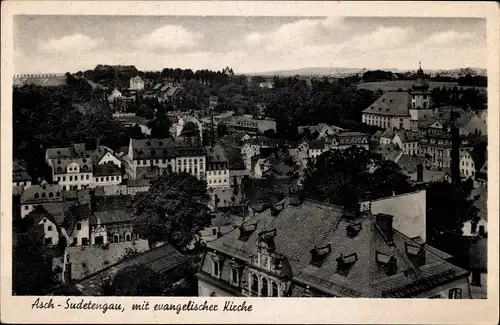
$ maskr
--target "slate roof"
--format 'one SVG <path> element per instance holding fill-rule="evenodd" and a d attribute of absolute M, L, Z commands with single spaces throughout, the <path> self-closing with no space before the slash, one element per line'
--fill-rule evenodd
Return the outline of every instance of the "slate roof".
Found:
<path fill-rule="evenodd" d="M 283 210 L 274 216 L 269 209 L 246 221 L 245 225 L 255 225 L 256 229 L 244 240 L 239 239 L 239 230 L 237 229 L 216 240 L 207 243 L 207 249 L 218 251 L 241 260 L 248 264 L 252 263 L 252 257 L 258 255 L 256 243 L 261 230 L 275 230 L 274 242 L 275 252 L 285 258 L 285 264 L 290 268 L 286 275 L 294 281 L 335 296 L 360 297 L 404 296 L 417 294 L 413 288 L 411 294 L 407 289 L 413 287 L 425 291 L 425 286 L 433 288 L 451 279 L 466 276 L 468 272 L 447 262 L 428 249 L 397 231 L 393 235 L 393 245 L 389 245 L 385 237 L 376 224 L 375 217 L 371 215 L 362 215 L 356 220 L 343 219 L 343 208 L 307 200 L 296 206 L 290 205 L 287 198 L 278 204 L 284 204 Z M 376 261 L 376 251 L 396 258 L 397 274 L 388 276 L 383 266 Z M 418 266 L 406 255 L 406 245 L 421 247 L 425 253 L 425 264 Z M 329 246 L 331 251 L 319 266 L 311 264 L 311 249 Z M 340 272 L 337 266 L 337 258 L 351 256 L 355 257 L 347 272 Z M 356 223 L 362 227 L 354 237 L 349 236 L 346 229 Z"/>
<path fill-rule="evenodd" d="M 245 170 L 246 168 L 241 152 L 238 148 L 235 148 L 231 146 L 223 145 L 223 148 L 227 158 L 229 165 L 229 169 L 232 170 Z"/>
<path fill-rule="evenodd" d="M 411 97 L 409 93 L 403 92 L 386 92 L 365 110 L 361 113 L 380 115 L 395 116 L 409 116 L 409 110 L 411 103 Z"/>
<path fill-rule="evenodd" d="M 121 169 L 116 165 L 111 162 L 109 162 L 109 163 L 101 165 L 94 165 L 93 168 L 93 173 L 94 177 L 99 176 L 117 176 L 122 174 Z"/>
<path fill-rule="evenodd" d="M 400 139 L 402 143 L 407 143 L 418 142 L 420 139 L 420 137 L 418 133 L 410 131 L 400 131 L 396 133 Z"/>
<path fill-rule="evenodd" d="M 134 217 L 131 211 L 123 210 L 110 210 L 108 211 L 94 212 L 93 216 L 91 220 L 91 225 L 102 224 L 100 225 L 120 223 L 132 222 Z"/>
<path fill-rule="evenodd" d="M 205 155 L 205 149 L 202 144 L 200 139 L 196 137 L 181 137 L 183 138 L 145 139 L 130 139 L 132 146 L 134 160 L 143 159 L 171 159 L 180 156 L 200 156 Z"/>
<path fill-rule="evenodd" d="M 12 180 L 13 182 L 30 181 L 32 180 L 28 173 L 27 174 L 26 168 L 22 166 L 18 163 L 15 160 L 13 163 L 13 167 Z"/>
<path fill-rule="evenodd" d="M 20 200 L 21 204 L 37 204 L 55 202 L 63 202 L 63 195 L 62 186 L 55 184 L 46 184 L 44 185 L 33 185 L 26 189 L 21 196 Z"/>
<path fill-rule="evenodd" d="M 61 158 L 63 159 L 58 159 L 53 161 L 53 166 L 55 175 L 56 174 L 67 174 L 67 167 L 72 163 L 74 163 L 78 165 L 80 169 L 80 172 L 92 172 L 92 160 L 89 158 L 75 158 L 77 159 L 69 158 Z"/>
<path fill-rule="evenodd" d="M 86 296 L 96 296 L 101 295 L 99 287 L 102 283 L 101 279 L 112 278 L 115 276 L 118 271 L 132 265 L 144 265 L 148 267 L 158 274 L 165 273 L 186 262 L 186 257 L 174 248 L 173 246 L 167 244 L 152 249 L 134 257 L 117 263 L 87 277 L 76 283 L 76 287 Z"/>
<path fill-rule="evenodd" d="M 397 147 L 396 145 L 391 143 L 392 144 L 382 144 L 378 145 L 375 151 L 383 157 L 384 159 L 392 161 L 397 163 L 401 157 L 402 153 L 402 150 Z"/>

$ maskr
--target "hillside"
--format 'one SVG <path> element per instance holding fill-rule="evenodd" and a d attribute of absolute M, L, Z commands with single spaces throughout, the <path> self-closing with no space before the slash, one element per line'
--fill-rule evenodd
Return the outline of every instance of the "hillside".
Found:
<path fill-rule="evenodd" d="M 399 89 L 407 90 L 411 88 L 414 81 L 410 80 L 395 80 L 393 81 L 373 82 L 369 82 L 361 83 L 357 85 L 358 89 L 364 89 L 369 90 L 376 91 L 380 89 L 384 91 L 395 91 Z M 441 82 L 429 81 L 430 89 L 443 87 L 452 88 L 456 86 L 463 89 L 474 88 L 486 91 L 486 88 L 482 87 L 462 86 L 458 86 L 458 83 L 454 82 Z"/>

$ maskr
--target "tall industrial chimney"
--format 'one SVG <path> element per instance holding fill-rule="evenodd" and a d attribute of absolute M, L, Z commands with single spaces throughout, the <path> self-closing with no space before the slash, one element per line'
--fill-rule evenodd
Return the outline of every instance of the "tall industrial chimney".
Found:
<path fill-rule="evenodd" d="M 456 186 L 460 186 L 460 168 L 459 164 L 460 158 L 460 145 L 459 130 L 456 125 L 456 121 L 454 112 L 452 112 L 452 125 L 451 129 L 452 141 L 451 160 L 451 164 L 452 184 Z"/>

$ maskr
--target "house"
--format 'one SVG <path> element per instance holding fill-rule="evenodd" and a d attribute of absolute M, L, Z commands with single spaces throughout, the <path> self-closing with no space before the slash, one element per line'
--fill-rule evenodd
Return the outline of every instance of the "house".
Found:
<path fill-rule="evenodd" d="M 433 167 L 436 168 L 451 168 L 452 135 L 448 133 L 443 133 L 441 134 L 428 134 L 422 138 L 419 143 L 419 149 L 417 154 L 425 159 L 425 165 L 429 168 Z M 460 142 L 459 146 L 461 154 L 472 151 L 472 145 L 469 139 L 460 136 Z"/>
<path fill-rule="evenodd" d="M 32 180 L 28 173 L 27 172 L 25 167 L 21 165 L 21 163 L 17 161 L 13 161 L 12 181 L 13 191 L 13 195 L 20 195 L 23 191 L 31 186 Z"/>
<path fill-rule="evenodd" d="M 43 236 L 44 240 L 43 244 L 47 246 L 58 245 L 60 236 L 60 227 L 63 223 L 62 218 L 64 218 L 64 214 L 62 213 L 62 205 L 55 206 L 52 203 L 52 206 L 40 205 L 36 206 L 27 216 L 27 218 L 32 218 L 33 222 L 33 225 L 37 227 L 41 226 L 43 230 Z M 54 213 L 53 207 L 61 207 L 61 211 L 58 213 Z M 48 212 L 49 209 L 52 213 Z"/>
<path fill-rule="evenodd" d="M 309 133 L 311 135 L 318 133 L 316 139 L 320 139 L 325 138 L 328 136 L 331 136 L 336 134 L 342 131 L 344 131 L 345 130 L 341 128 L 333 125 L 329 125 L 324 123 L 319 123 L 318 125 L 306 126 L 299 126 L 298 129 L 298 134 L 301 135 L 305 135 L 305 133 Z"/>
<path fill-rule="evenodd" d="M 416 155 L 418 152 L 420 137 L 417 132 L 408 131 L 400 131 L 396 132 L 393 139 L 393 143 L 397 145 L 403 152 L 403 154 L 412 155 Z"/>
<path fill-rule="evenodd" d="M 62 229 L 62 233 L 66 238 L 68 245 L 81 246 L 86 246 L 90 244 L 90 221 L 92 213 L 88 204 L 75 204 L 75 205 L 68 207 L 63 224 Z"/>
<path fill-rule="evenodd" d="M 392 161 L 397 164 L 400 158 L 401 159 L 403 152 L 399 147 L 392 143 L 390 144 L 381 144 L 376 147 L 374 151 L 378 154 L 380 154 L 384 159 Z"/>
<path fill-rule="evenodd" d="M 209 188 L 229 188 L 230 186 L 229 163 L 224 149 L 221 145 L 217 144 L 214 146 L 205 148 L 207 154 L 206 163 L 206 178 L 207 184 Z"/>
<path fill-rule="evenodd" d="M 108 101 L 109 103 L 113 103 L 116 100 L 118 100 L 122 98 L 122 94 L 119 90 L 115 88 L 112 92 L 108 97 Z"/>
<path fill-rule="evenodd" d="M 188 123 L 193 124 L 196 128 L 196 130 L 192 136 L 196 134 L 201 138 L 199 139 L 203 139 L 203 127 L 201 122 L 196 118 L 192 116 L 184 116 L 178 118 L 177 122 L 173 123 L 170 129 L 170 132 L 173 136 L 178 137 L 182 136 L 183 131 L 186 132 L 185 127 Z"/>
<path fill-rule="evenodd" d="M 199 239 L 201 243 L 205 243 L 216 239 L 232 231 L 238 227 L 243 223 L 244 217 L 240 215 L 236 215 L 231 212 L 218 212 L 213 215 L 210 226 L 206 227 L 204 230 L 200 231 Z"/>
<path fill-rule="evenodd" d="M 42 205 L 46 206 L 48 204 L 55 203 L 59 205 L 64 201 L 63 195 L 63 191 L 62 186 L 55 184 L 45 184 L 43 185 L 33 185 L 25 190 L 22 194 L 20 199 L 21 209 L 21 218 L 25 217 L 37 206 Z"/>
<path fill-rule="evenodd" d="M 380 134 L 379 139 L 379 143 L 384 145 L 393 143 L 394 138 L 395 134 L 391 129 L 386 129 Z"/>
<path fill-rule="evenodd" d="M 460 157 L 460 167 L 461 177 L 470 178 L 473 180 L 475 179 L 476 167 L 474 160 L 472 157 L 472 152 L 470 152 L 462 151 Z"/>
<path fill-rule="evenodd" d="M 236 132 L 242 132 L 247 133 L 250 135 L 255 135 L 262 134 L 268 130 L 272 130 L 276 131 L 276 121 L 267 119 L 254 119 L 252 116 L 244 115 L 242 116 L 233 116 L 226 119 L 221 122 L 226 125 L 229 133 Z"/>
<path fill-rule="evenodd" d="M 45 161 L 49 166 L 53 167 L 53 161 L 59 159 L 67 159 L 72 158 L 81 157 L 85 150 L 85 143 L 76 143 L 68 147 L 58 148 L 49 148 L 46 150 Z"/>
<path fill-rule="evenodd" d="M 344 150 L 352 146 L 361 147 L 369 151 L 369 138 L 367 134 L 360 132 L 345 131 L 341 131 L 336 134 L 331 136 L 326 136 L 327 146 L 328 148 L 334 150 Z"/>
<path fill-rule="evenodd" d="M 132 90 L 140 91 L 144 89 L 144 81 L 138 76 L 137 76 L 130 79 L 130 84 L 129 89 Z"/>
<path fill-rule="evenodd" d="M 474 113 L 470 113 L 468 114 L 462 114 L 458 117 L 457 122 L 459 129 L 460 135 L 466 136 L 469 135 L 487 135 L 487 121 L 481 118 L 478 114 Z"/>
<path fill-rule="evenodd" d="M 198 296 L 214 296 L 283 297 L 420 298 L 465 299 L 470 297 L 467 271 L 445 261 L 449 256 L 418 240 L 410 238 L 393 227 L 393 215 L 365 213 L 352 214 L 339 207 L 292 197 L 281 201 L 254 217 L 247 219 L 243 225 L 218 239 L 208 242 L 198 274 Z"/>
<path fill-rule="evenodd" d="M 401 172 L 410 178 L 413 182 L 423 182 L 423 178 L 422 173 L 418 173 L 419 167 L 423 172 L 423 161 L 421 157 L 416 156 L 407 154 L 403 154 L 397 162 L 397 163 L 401 169 Z M 422 179 L 418 178 L 422 175 Z M 421 167 L 418 166 L 421 165 Z"/>
<path fill-rule="evenodd" d="M 164 276 L 170 279 L 170 275 L 177 269 L 187 262 L 187 258 L 168 243 L 149 250 L 141 252 L 135 256 L 120 260 L 115 263 L 108 262 L 105 268 L 101 268 L 95 272 L 90 273 L 75 283 L 74 286 L 82 296 L 100 296 L 104 295 L 102 288 L 104 283 L 111 284 L 117 272 L 127 267 L 135 265 L 143 265 L 149 268 L 159 275 Z M 181 279 L 172 278 L 173 282 Z"/>
<path fill-rule="evenodd" d="M 385 129 L 389 129 L 410 130 L 410 110 L 412 99 L 410 94 L 406 92 L 386 92 L 371 105 L 366 109 L 362 111 L 362 122 L 368 125 L 376 126 Z"/>
<path fill-rule="evenodd" d="M 76 189 L 77 190 L 93 187 L 94 182 L 93 175 L 93 166 L 91 158 L 88 153 L 84 158 L 65 158 L 53 160 L 52 165 L 52 170 L 53 172 L 52 179 L 62 186 L 63 191 Z"/>
<path fill-rule="evenodd" d="M 94 212 L 90 220 L 90 236 L 92 244 L 99 245 L 110 243 L 128 242 L 140 239 L 139 235 L 133 231 L 134 216 L 132 212 L 127 210 L 116 210 L 101 211 Z"/>
<path fill-rule="evenodd" d="M 206 151 L 199 138 L 196 137 L 156 139 L 130 139 L 128 155 L 123 158 L 127 163 L 126 169 L 131 179 L 135 179 L 140 178 L 138 171 L 144 167 L 155 167 L 162 174 L 174 171 L 178 173 L 182 172 L 186 172 L 200 179 L 204 179 L 205 175 Z"/>
<path fill-rule="evenodd" d="M 240 149 L 227 145 L 221 144 L 227 157 L 229 169 L 230 185 L 232 187 L 239 187 L 243 179 L 249 177 L 250 173 L 247 169 L 241 153 Z"/>

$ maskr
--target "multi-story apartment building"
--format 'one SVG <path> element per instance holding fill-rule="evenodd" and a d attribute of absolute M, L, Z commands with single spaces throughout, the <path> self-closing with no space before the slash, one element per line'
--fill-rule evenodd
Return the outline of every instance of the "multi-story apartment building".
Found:
<path fill-rule="evenodd" d="M 376 126 L 381 128 L 394 130 L 395 129 L 410 129 L 410 114 L 409 110 L 411 106 L 411 95 L 406 92 L 388 92 L 384 94 L 366 109 L 362 113 L 362 122 L 366 124 Z"/>
<path fill-rule="evenodd" d="M 206 161 L 206 151 L 199 138 L 195 137 L 186 138 L 180 137 L 175 139 L 170 138 L 160 139 L 130 139 L 129 150 L 128 154 L 123 158 L 127 163 L 126 169 L 131 179 L 136 179 L 141 177 L 143 170 L 147 170 L 152 167 L 157 169 L 160 174 L 171 172 L 186 172 L 200 179 L 205 179 Z"/>
<path fill-rule="evenodd" d="M 229 164 L 224 148 L 218 144 L 212 147 L 206 147 L 207 158 L 206 161 L 206 178 L 207 184 L 209 188 L 229 188 L 230 186 Z"/>
<path fill-rule="evenodd" d="M 436 168 L 447 168 L 451 167 L 452 136 L 448 133 L 441 134 L 437 133 L 435 134 L 429 134 L 421 139 L 419 143 L 418 155 L 424 158 L 425 166 L 429 168 L 433 167 Z M 472 145 L 467 138 L 461 137 L 460 140 L 460 156 L 472 150 Z"/>
<path fill-rule="evenodd" d="M 52 179 L 62 186 L 63 191 L 66 190 L 78 190 L 92 187 L 94 183 L 92 167 L 93 167 L 90 155 L 84 158 L 68 158 L 58 159 L 53 161 L 53 174 Z"/>
<path fill-rule="evenodd" d="M 356 213 L 347 213 L 343 208 L 293 197 L 279 202 L 263 212 L 249 219 L 236 230 L 208 243 L 197 275 L 199 296 L 297 297 L 441 298 L 446 299 L 465 299 L 470 297 L 468 279 L 468 272 L 446 261 L 448 255 L 424 243 L 421 238 L 410 238 L 392 227 L 392 216 L 386 214 Z"/>

